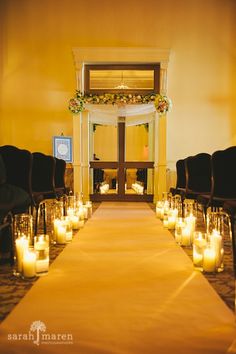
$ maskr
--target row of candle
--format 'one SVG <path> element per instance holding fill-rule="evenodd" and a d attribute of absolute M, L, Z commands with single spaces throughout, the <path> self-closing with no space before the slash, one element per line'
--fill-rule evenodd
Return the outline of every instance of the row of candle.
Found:
<path fill-rule="evenodd" d="M 175 230 L 175 239 L 178 244 L 185 247 L 193 247 L 193 263 L 196 268 L 205 272 L 218 272 L 223 270 L 223 258 L 224 252 L 222 235 L 217 230 L 213 230 L 212 232 L 203 235 L 201 232 L 195 231 L 196 225 L 196 217 L 191 213 L 185 217 L 178 217 L 179 211 L 177 208 L 169 208 L 170 204 L 169 201 L 157 202 L 156 209 L 156 213 L 157 217 L 163 220 L 163 226 L 171 230 Z M 180 209 L 182 213 L 182 208 L 180 208 Z"/>
<path fill-rule="evenodd" d="M 63 216 L 60 218 L 55 218 L 53 224 L 53 228 L 54 242 L 58 244 L 64 244 L 72 241 L 73 234 L 73 230 L 77 230 L 83 227 L 84 225 L 84 220 L 89 218 L 92 214 L 92 203 L 87 201 L 85 205 L 80 204 L 78 208 L 77 206 L 73 207 L 71 206 L 67 208 L 67 216 Z"/>
<path fill-rule="evenodd" d="M 25 278 L 30 278 L 44 274 L 48 273 L 49 263 L 49 239 L 48 235 L 40 235 L 35 237 L 34 243 L 34 247 L 29 246 L 29 239 L 24 234 L 15 240 L 16 254 L 16 264 L 15 275 L 21 275 Z"/>

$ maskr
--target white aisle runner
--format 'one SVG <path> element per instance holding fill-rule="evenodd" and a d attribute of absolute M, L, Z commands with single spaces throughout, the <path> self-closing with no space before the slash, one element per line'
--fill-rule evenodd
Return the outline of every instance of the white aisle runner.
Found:
<path fill-rule="evenodd" d="M 193 270 L 192 262 L 181 248 L 176 245 L 172 236 L 163 226 L 146 203 L 102 203 L 91 219 L 57 258 L 50 268 L 49 276 L 39 279 L 27 294 L 0 326 L 0 352 L 4 354 L 13 353 L 50 353 L 107 354 L 215 354 L 225 353 L 235 337 L 235 317 L 201 274 Z M 41 327 L 37 327 L 35 321 L 41 321 Z"/>

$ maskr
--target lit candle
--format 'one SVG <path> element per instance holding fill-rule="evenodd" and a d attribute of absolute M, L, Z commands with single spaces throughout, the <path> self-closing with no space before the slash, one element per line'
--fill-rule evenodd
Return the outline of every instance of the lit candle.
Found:
<path fill-rule="evenodd" d="M 67 216 L 71 217 L 72 216 L 74 215 L 74 209 L 70 207 L 67 209 Z"/>
<path fill-rule="evenodd" d="M 212 247 L 215 251 L 216 257 L 216 268 L 218 268 L 221 266 L 222 262 L 222 257 L 223 241 L 222 237 L 218 231 L 217 230 L 213 230 L 212 234 L 210 236 L 210 242 Z"/>
<path fill-rule="evenodd" d="M 73 230 L 75 230 L 79 229 L 79 216 L 75 215 L 71 217 L 72 227 Z"/>
<path fill-rule="evenodd" d="M 189 225 L 186 225 L 182 230 L 182 234 L 181 245 L 184 246 L 190 246 L 191 244 L 191 227 L 190 229 Z"/>
<path fill-rule="evenodd" d="M 168 228 L 168 224 L 169 226 L 168 221 L 168 217 L 166 216 L 164 216 L 163 220 L 163 224 L 164 228 Z"/>
<path fill-rule="evenodd" d="M 83 207 L 80 207 L 78 211 L 78 215 L 80 220 L 83 220 L 84 218 L 84 211 Z"/>
<path fill-rule="evenodd" d="M 202 268 L 204 250 L 207 244 L 206 240 L 202 237 L 202 233 L 201 232 L 197 232 L 195 233 L 196 237 L 194 237 L 193 248 L 193 260 L 194 266 L 198 268 Z"/>
<path fill-rule="evenodd" d="M 36 256 L 35 252 L 28 250 L 27 249 L 24 253 L 23 258 L 23 276 L 27 278 L 30 278 L 35 276 L 36 274 Z"/>
<path fill-rule="evenodd" d="M 185 226 L 186 225 L 184 221 L 183 222 L 183 217 L 182 219 L 181 217 L 176 219 L 175 232 L 175 239 L 178 244 L 181 244 L 182 236 L 182 230 Z"/>
<path fill-rule="evenodd" d="M 216 261 L 216 257 L 215 250 L 212 248 L 208 247 L 204 250 L 203 257 L 203 271 L 208 272 L 213 272 L 215 271 Z"/>
<path fill-rule="evenodd" d="M 83 206 L 84 218 L 84 219 L 88 219 L 88 211 L 87 206 Z"/>
<path fill-rule="evenodd" d="M 60 244 L 65 244 L 66 242 L 66 226 L 62 224 L 59 224 L 57 228 L 57 243 Z"/>
<path fill-rule="evenodd" d="M 36 253 L 36 274 L 38 275 L 40 275 L 44 274 L 48 272 L 49 264 L 49 239 L 48 235 L 38 235 L 40 236 L 35 236 L 34 248 Z"/>
<path fill-rule="evenodd" d="M 168 216 L 168 229 L 172 229 L 173 230 L 175 229 L 176 221 L 176 216 L 174 215 L 170 215 L 172 216 Z"/>
<path fill-rule="evenodd" d="M 16 249 L 17 265 L 17 270 L 18 272 L 22 272 L 23 258 L 24 251 L 25 252 L 28 248 L 28 239 L 25 237 L 20 237 L 15 240 Z"/>
<path fill-rule="evenodd" d="M 55 219 L 53 225 L 53 229 L 54 239 L 56 242 L 57 238 L 57 232 L 58 226 L 61 224 L 61 220 L 57 219 Z"/>

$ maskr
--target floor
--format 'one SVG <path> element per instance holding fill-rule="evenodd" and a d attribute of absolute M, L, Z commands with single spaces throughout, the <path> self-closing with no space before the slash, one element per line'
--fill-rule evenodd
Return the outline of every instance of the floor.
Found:
<path fill-rule="evenodd" d="M 10 313 L 15 306 L 25 295 L 34 283 L 37 280 L 24 280 L 13 276 L 12 268 L 9 264 L 4 262 L 5 263 L 0 264 L 0 322 Z M 234 312 L 235 300 L 235 285 L 232 261 L 231 242 L 227 234 L 224 243 L 225 250 L 224 265 L 224 272 L 216 274 L 205 274 L 206 278 L 215 290 L 230 309 Z M 50 249 L 50 263 L 51 265 L 64 248 L 64 245 L 52 245 Z M 192 259 L 192 250 L 188 248 L 183 248 L 187 255 Z M 100 204 L 101 203 L 93 203 L 93 213 L 96 211 Z M 150 208 L 155 214 L 155 204 L 149 203 Z M 172 232 L 173 238 L 175 234 Z"/>
<path fill-rule="evenodd" d="M 118 353 L 122 354 L 151 353 L 168 354 L 174 351 L 181 354 L 204 353 L 224 353 L 234 337 L 234 316 L 210 285 L 201 273 L 194 271 L 191 261 L 183 249 L 176 245 L 170 232 L 164 229 L 161 223 L 146 203 L 102 203 L 102 204 L 85 226 L 75 237 L 72 243 L 67 246 L 51 265 L 49 275 L 38 280 L 30 290 L 1 325 L 2 340 L 4 353 L 12 353 L 22 349 L 24 353 L 32 353 L 32 343 L 22 341 L 9 344 L 4 333 L 26 333 L 30 323 L 40 320 L 56 332 L 73 332 L 74 344 L 70 349 L 70 353 Z M 64 352 L 62 346 L 44 345 L 45 353 Z"/>

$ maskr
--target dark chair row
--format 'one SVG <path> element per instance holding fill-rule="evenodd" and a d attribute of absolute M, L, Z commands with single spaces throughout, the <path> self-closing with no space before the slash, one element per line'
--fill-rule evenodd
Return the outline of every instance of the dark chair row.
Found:
<path fill-rule="evenodd" d="M 232 241 L 234 257 L 234 263 L 235 275 L 236 273 L 236 241 L 235 237 L 236 213 L 236 146 L 233 146 L 226 149 L 216 151 L 211 155 L 204 153 L 202 153 L 177 161 L 176 165 L 177 179 L 176 188 L 171 188 L 170 192 L 173 194 L 180 194 L 182 198 L 192 198 L 202 205 L 205 213 L 208 207 L 211 207 L 213 211 L 222 208 L 227 212 L 231 218 L 232 236 Z"/>
<path fill-rule="evenodd" d="M 56 198 L 66 193 L 65 179 L 66 161 L 38 152 L 34 152 L 32 153 L 27 150 L 23 150 L 14 146 L 6 145 L 0 147 L 0 155 L 1 155 L 7 171 L 7 181 L 8 183 L 19 187 L 26 191 L 30 196 L 33 204 L 37 205 L 38 201 L 50 197 Z"/>
<path fill-rule="evenodd" d="M 46 199 L 57 198 L 67 193 L 67 190 L 65 184 L 65 175 L 66 165 L 65 161 L 39 152 L 32 153 L 27 150 L 20 149 L 14 146 L 8 145 L 0 146 L 0 157 L 1 161 L 0 168 L 0 214 L 1 218 L 0 223 L 3 229 L 5 219 L 9 217 L 9 213 L 13 215 L 20 212 L 24 212 L 31 207 L 31 212 L 36 209 L 36 221 L 40 203 Z M 35 232 L 37 232 L 37 221 L 35 227 Z M 5 224 L 8 225 L 8 220 Z"/>
<path fill-rule="evenodd" d="M 205 209 L 210 206 L 211 208 L 223 207 L 224 203 L 231 200 L 236 200 L 236 170 L 235 166 L 236 158 L 236 145 L 223 150 L 217 151 L 210 155 L 206 153 L 202 153 L 177 161 L 176 165 L 177 177 L 177 181 L 176 188 L 172 188 L 171 191 L 174 194 L 181 194 L 183 198 L 190 198 L 197 199 L 199 203 L 203 205 Z"/>

